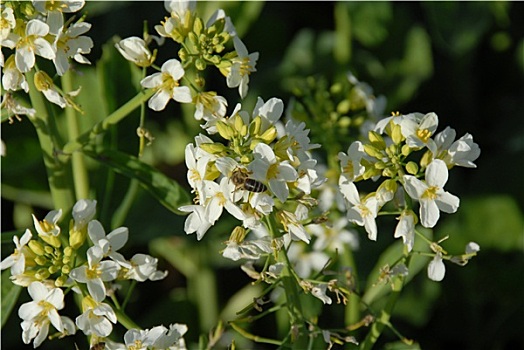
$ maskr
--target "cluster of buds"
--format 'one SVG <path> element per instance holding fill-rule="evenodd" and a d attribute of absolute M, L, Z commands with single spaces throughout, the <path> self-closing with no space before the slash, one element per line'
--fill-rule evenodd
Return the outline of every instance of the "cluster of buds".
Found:
<path fill-rule="evenodd" d="M 117 317 L 113 308 L 105 299 L 113 294 L 118 281 L 131 280 L 142 282 L 147 280 L 156 281 L 164 278 L 168 273 L 157 270 L 157 258 L 144 254 L 135 254 L 129 261 L 117 251 L 126 244 L 128 237 L 128 229 L 124 227 L 118 228 L 106 235 L 103 227 L 99 221 L 93 219 L 96 211 L 96 201 L 80 200 L 74 205 L 69 230 L 65 231 L 58 224 L 62 214 L 62 210 L 52 210 L 41 222 L 33 215 L 36 237 L 28 228 L 21 238 L 14 236 L 15 251 L 0 263 L 1 270 L 11 268 L 11 279 L 13 283 L 27 288 L 34 301 L 21 305 L 19 315 L 22 319 L 22 340 L 27 344 L 32 341 L 35 347 L 39 346 L 48 335 L 50 323 L 58 332 L 60 337 L 75 334 L 77 329 L 90 336 L 93 343 L 104 341 L 111 333 Z M 82 295 L 82 313 L 73 321 L 68 317 L 59 315 L 58 311 L 64 308 L 64 289 L 69 290 Z M 180 342 L 183 332 L 179 332 L 173 343 Z"/>
<path fill-rule="evenodd" d="M 437 134 L 438 118 L 435 113 L 413 113 L 406 115 L 395 114 L 378 122 L 374 130 L 368 133 L 368 140 L 364 142 L 357 141 L 351 144 L 347 153 L 340 152 L 341 172 L 339 183 L 340 189 L 346 200 L 348 220 L 360 226 L 364 226 L 370 240 L 377 240 L 377 228 L 375 220 L 380 210 L 388 203 L 397 209 L 396 213 L 398 222 L 394 236 L 402 238 L 408 253 L 413 249 L 415 234 L 415 226 L 419 221 L 425 228 L 433 228 L 440 217 L 440 212 L 453 213 L 457 211 L 461 200 L 443 189 L 448 179 L 448 170 L 456 166 L 475 167 L 474 161 L 480 154 L 480 150 L 469 133 L 455 141 L 455 131 L 449 127 Z M 361 198 L 354 183 L 369 179 L 376 181 L 383 179 L 376 190 Z M 414 202 L 419 202 L 419 215 L 414 212 Z M 437 257 L 442 257 L 442 249 L 434 250 Z"/>
<path fill-rule="evenodd" d="M 147 35 L 145 39 L 130 37 L 122 40 L 115 45 L 121 54 L 128 60 L 141 67 L 152 67 L 160 71 L 145 78 L 141 81 L 142 88 L 155 89 L 155 93 L 148 103 L 148 107 L 156 111 L 163 110 L 171 99 L 181 103 L 192 103 L 196 105 L 197 112 L 194 116 L 199 120 L 211 121 L 217 118 L 225 116 L 227 104 L 226 100 L 213 91 L 205 91 L 205 79 L 202 72 L 210 66 L 216 67 L 226 78 L 227 86 L 231 88 L 238 88 L 240 96 L 244 98 L 247 93 L 250 74 L 256 71 L 256 62 L 258 58 L 258 53 L 249 54 L 245 45 L 237 35 L 231 20 L 225 14 L 223 10 L 216 11 L 206 23 L 197 15 L 195 1 L 166 1 L 164 6 L 171 15 L 154 28 L 160 37 Z M 165 38 L 171 39 L 179 45 L 178 58 L 172 58 L 167 61 L 159 68 L 154 65 L 156 51 L 151 52 L 148 46 L 153 39 L 160 44 L 164 44 Z M 186 73 L 189 69 L 192 73 L 190 79 Z M 235 50 L 229 50 L 232 45 Z"/>
<path fill-rule="evenodd" d="M 29 87 L 25 74 L 33 70 L 36 65 L 36 56 L 52 61 L 58 75 L 62 77 L 70 68 L 71 60 L 83 64 L 91 63 L 83 56 L 90 53 L 93 43 L 90 37 L 83 35 L 91 29 L 91 24 L 84 22 L 82 17 L 75 22 L 65 20 L 63 15 L 78 12 L 86 2 L 82 0 L 68 1 L 48 1 L 34 0 L 30 2 L 6 1 L 0 5 L 2 26 L 1 33 L 2 52 L 0 56 L 0 61 L 2 68 L 2 86 L 5 91 L 3 98 L 2 105 L 12 115 L 34 115 L 34 109 L 22 106 L 12 95 L 14 91 L 22 90 L 28 93 Z M 55 85 L 49 75 L 41 70 L 34 77 L 34 84 L 38 91 L 42 92 L 49 101 L 63 108 L 70 106 L 77 108 L 72 101 L 71 96 L 63 93 L 59 87 Z M 4 62 L 4 48 L 11 50 Z"/>

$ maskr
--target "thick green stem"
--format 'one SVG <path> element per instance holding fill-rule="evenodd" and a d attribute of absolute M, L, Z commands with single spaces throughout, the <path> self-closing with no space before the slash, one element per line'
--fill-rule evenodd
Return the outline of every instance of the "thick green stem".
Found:
<path fill-rule="evenodd" d="M 358 276 L 356 266 L 353 255 L 352 251 L 347 248 L 341 256 L 344 266 L 346 266 L 350 269 L 351 277 L 351 281 L 355 284 L 350 286 L 350 291 L 357 291 L 351 293 L 348 297 L 348 302 L 345 308 L 345 321 L 346 325 L 350 326 L 359 322 L 360 320 L 360 297 L 358 294 Z"/>
<path fill-rule="evenodd" d="M 47 173 L 49 186 L 55 208 L 64 210 L 64 212 L 68 212 L 72 207 L 74 203 L 74 194 L 68 158 L 60 157 L 54 152 L 61 147 L 59 140 L 59 134 L 53 117 L 50 117 L 47 108 L 47 103 L 44 97 L 36 88 L 34 82 L 34 70 L 25 74 L 29 85 L 29 94 L 32 106 L 36 111 L 35 116 L 29 118 L 36 129 L 43 155 L 44 162 Z"/>
<path fill-rule="evenodd" d="M 386 326 L 390 324 L 390 319 L 395 305 L 403 288 L 404 278 L 403 276 L 396 276 L 393 281 L 392 289 L 393 289 L 389 296 L 386 306 L 382 309 L 377 317 L 364 341 L 360 344 L 360 350 L 367 350 L 371 349 L 378 339 Z"/>
<path fill-rule="evenodd" d="M 85 164 L 84 155 L 78 152 L 76 152 L 71 155 L 72 172 L 73 176 L 76 199 L 85 199 L 89 198 L 89 184 L 88 173 Z M 66 108 L 65 111 L 67 123 L 68 141 L 71 142 L 75 140 L 79 135 L 79 126 L 76 112 L 74 108 Z M 67 71 L 62 78 L 62 89 L 66 92 L 73 91 L 73 86 L 72 82 L 71 71 Z"/>

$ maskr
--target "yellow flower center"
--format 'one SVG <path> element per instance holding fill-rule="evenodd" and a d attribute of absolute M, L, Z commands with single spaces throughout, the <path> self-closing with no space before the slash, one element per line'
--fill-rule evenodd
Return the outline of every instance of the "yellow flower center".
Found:
<path fill-rule="evenodd" d="M 98 269 L 98 264 L 92 267 L 93 268 L 88 268 L 86 272 L 87 278 L 90 279 L 94 279 L 99 277 L 101 273 Z"/>
<path fill-rule="evenodd" d="M 174 88 L 179 86 L 179 85 L 178 81 L 174 80 L 172 76 L 169 74 L 164 72 L 163 74 L 162 72 L 162 85 L 161 83 L 160 89 L 165 90 L 172 92 L 172 91 Z"/>
<path fill-rule="evenodd" d="M 421 197 L 424 199 L 426 199 L 435 200 L 437 197 L 437 193 L 438 187 L 436 186 L 430 186 L 432 187 L 428 187 L 424 192 Z"/>
<path fill-rule="evenodd" d="M 360 204 L 358 207 L 360 211 L 361 215 L 363 218 L 371 215 L 371 213 L 369 209 L 363 204 Z"/>
<path fill-rule="evenodd" d="M 279 171 L 277 163 L 274 163 L 269 166 L 267 173 L 267 177 L 268 179 L 277 178 L 278 174 L 279 176 Z"/>
<path fill-rule="evenodd" d="M 427 142 L 431 136 L 431 131 L 427 129 L 420 129 L 416 131 L 416 134 L 419 139 L 425 143 L 427 143 Z"/>

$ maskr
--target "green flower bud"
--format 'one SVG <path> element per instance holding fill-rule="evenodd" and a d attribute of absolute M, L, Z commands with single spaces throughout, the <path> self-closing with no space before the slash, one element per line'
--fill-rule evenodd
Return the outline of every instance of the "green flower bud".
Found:
<path fill-rule="evenodd" d="M 366 154 L 367 154 L 370 156 L 378 159 L 382 159 L 383 155 L 377 148 L 370 144 L 365 144 L 363 147 Z"/>
<path fill-rule="evenodd" d="M 59 266 L 53 265 L 48 268 L 48 271 L 51 275 L 57 272 L 62 269 Z"/>
<path fill-rule="evenodd" d="M 37 71 L 34 76 L 34 84 L 38 91 L 44 91 L 48 90 L 54 85 L 52 80 L 49 76 L 48 74 L 43 71 Z"/>
<path fill-rule="evenodd" d="M 69 244 L 72 248 L 76 250 L 77 249 L 83 245 L 87 237 L 87 231 L 86 229 L 78 230 L 71 229 L 70 231 Z"/>
<path fill-rule="evenodd" d="M 48 270 L 49 269 L 41 268 L 36 272 L 35 277 L 39 280 L 47 280 L 45 279 L 49 278 L 50 274 Z"/>
<path fill-rule="evenodd" d="M 227 140 L 230 140 L 234 137 L 235 133 L 233 129 L 233 128 L 224 122 L 220 121 L 219 120 L 216 124 L 216 127 L 218 132 L 223 138 Z"/>
<path fill-rule="evenodd" d="M 226 151 L 226 147 L 223 144 L 219 143 L 205 143 L 200 145 L 200 148 L 209 153 L 214 154 L 220 154 Z"/>
<path fill-rule="evenodd" d="M 40 255 L 40 256 L 35 257 L 34 261 L 35 261 L 36 264 L 40 266 L 44 266 L 48 264 L 49 260 L 45 257 Z"/>
<path fill-rule="evenodd" d="M 207 65 L 206 61 L 201 58 L 197 58 L 195 61 L 195 66 L 198 70 L 202 71 L 206 69 Z"/>
<path fill-rule="evenodd" d="M 273 126 L 272 126 L 266 130 L 260 137 L 260 139 L 264 141 L 265 143 L 269 144 L 275 139 L 277 135 L 277 131 L 275 127 Z"/>
<path fill-rule="evenodd" d="M 30 240 L 32 241 L 29 241 L 28 245 L 32 252 L 33 251 L 37 256 L 41 256 L 45 254 L 44 247 L 42 243 L 38 241 L 34 240 Z"/>
<path fill-rule="evenodd" d="M 368 137 L 371 143 L 376 147 L 382 150 L 386 148 L 386 144 L 382 136 L 376 132 L 374 131 L 369 131 L 368 133 Z"/>
<path fill-rule="evenodd" d="M 337 105 L 336 110 L 339 114 L 345 114 L 349 112 L 350 110 L 350 101 L 348 100 L 343 100 Z"/>
<path fill-rule="evenodd" d="M 412 175 L 416 175 L 418 172 L 418 168 L 419 170 L 418 164 L 412 161 L 411 161 L 407 163 L 406 167 L 405 167 L 407 172 Z"/>
<path fill-rule="evenodd" d="M 425 152 L 420 161 L 420 165 L 422 168 L 426 168 L 431 162 L 433 159 L 432 152 L 428 150 L 428 151 Z"/>
<path fill-rule="evenodd" d="M 201 18 L 197 17 L 194 22 L 193 25 L 193 29 L 194 33 L 199 36 L 201 35 L 204 28 L 204 24 Z"/>
<path fill-rule="evenodd" d="M 50 255 L 54 253 L 54 248 L 50 246 L 45 246 L 44 249 L 45 253 Z"/>
<path fill-rule="evenodd" d="M 382 172 L 382 176 L 392 178 L 397 174 L 396 170 L 390 167 L 389 168 L 385 168 Z"/>
<path fill-rule="evenodd" d="M 410 147 L 406 144 L 402 146 L 401 151 L 402 155 L 406 157 L 410 154 L 412 150 L 411 147 Z"/>
<path fill-rule="evenodd" d="M 391 128 L 391 130 L 390 135 L 394 143 L 398 145 L 399 144 L 405 139 L 401 132 L 401 126 L 390 122 Z"/>
<path fill-rule="evenodd" d="M 352 122 L 350 117 L 346 116 L 341 116 L 343 117 L 339 118 L 338 124 L 340 128 L 346 129 L 347 128 L 351 125 Z"/>
<path fill-rule="evenodd" d="M 63 267 L 62 265 L 61 272 L 64 274 L 69 274 L 71 270 L 71 267 L 68 265 L 64 265 Z"/>
<path fill-rule="evenodd" d="M 65 285 L 67 281 L 68 277 L 64 275 L 60 275 L 55 281 L 55 286 L 57 287 L 61 287 Z"/>

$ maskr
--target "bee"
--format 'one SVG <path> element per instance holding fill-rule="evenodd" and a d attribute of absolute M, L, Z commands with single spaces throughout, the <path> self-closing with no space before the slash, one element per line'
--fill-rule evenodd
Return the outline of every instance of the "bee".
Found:
<path fill-rule="evenodd" d="M 96 344 L 91 347 L 90 350 L 101 350 L 105 349 L 105 342 L 100 342 Z"/>
<path fill-rule="evenodd" d="M 246 169 L 240 168 L 236 168 L 233 172 L 230 179 L 236 187 L 235 190 L 242 189 L 251 192 L 256 193 L 260 193 L 266 191 L 267 189 L 266 185 L 256 180 L 249 177 L 249 173 Z"/>

